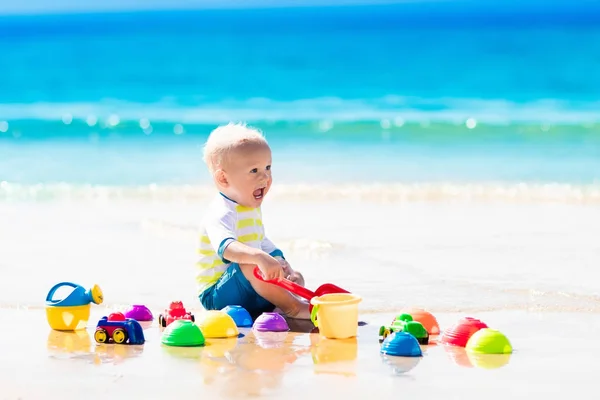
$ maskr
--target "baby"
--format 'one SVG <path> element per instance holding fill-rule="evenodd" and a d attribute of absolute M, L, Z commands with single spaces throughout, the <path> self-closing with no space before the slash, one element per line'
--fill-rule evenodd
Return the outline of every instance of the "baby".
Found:
<path fill-rule="evenodd" d="M 291 318 L 309 319 L 308 303 L 296 297 L 288 291 L 273 284 L 261 281 L 254 276 L 253 270 L 257 265 L 266 280 L 285 277 L 303 286 L 304 282 L 302 275 L 291 268 L 280 249 L 266 237 L 260 207 L 272 184 L 271 165 L 272 161 L 271 150 L 266 140 L 260 132 L 245 125 L 229 123 L 212 131 L 204 147 L 204 160 L 219 192 L 209 207 L 203 221 L 200 241 L 197 280 L 202 305 L 208 310 L 218 310 L 230 305 L 239 305 L 248 310 L 254 318 L 264 312 L 272 312 L 276 307 Z"/>

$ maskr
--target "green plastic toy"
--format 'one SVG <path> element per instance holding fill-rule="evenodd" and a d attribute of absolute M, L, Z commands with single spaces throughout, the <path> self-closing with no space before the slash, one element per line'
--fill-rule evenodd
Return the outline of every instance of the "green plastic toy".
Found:
<path fill-rule="evenodd" d="M 170 346 L 187 347 L 192 347 L 203 346 L 205 343 L 205 338 L 200 328 L 193 322 L 189 320 L 175 320 L 165 328 L 162 335 L 161 342 L 166 345 Z"/>
<path fill-rule="evenodd" d="M 512 345 L 506 336 L 498 330 L 489 328 L 483 328 L 473 334 L 466 345 L 466 350 L 474 353 L 487 354 L 512 354 Z"/>
<path fill-rule="evenodd" d="M 401 314 L 388 326 L 381 326 L 379 330 L 379 342 L 382 343 L 388 335 L 389 335 L 393 332 L 405 332 L 410 334 L 415 337 L 420 344 L 427 345 L 429 342 L 429 335 L 427 331 L 421 323 L 413 320 L 412 316 L 408 314 Z"/>

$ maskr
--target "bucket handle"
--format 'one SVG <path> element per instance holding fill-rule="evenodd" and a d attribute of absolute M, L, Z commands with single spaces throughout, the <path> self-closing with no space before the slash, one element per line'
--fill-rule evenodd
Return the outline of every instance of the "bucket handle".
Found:
<path fill-rule="evenodd" d="M 63 286 L 69 286 L 75 288 L 79 287 L 79 285 L 69 282 L 62 282 L 53 286 L 50 290 L 46 298 L 46 301 L 53 301 L 51 300 L 53 296 L 58 289 Z"/>
<path fill-rule="evenodd" d="M 313 305 L 313 307 L 311 313 L 311 320 L 316 328 L 317 327 L 318 327 L 317 313 L 320 306 L 318 303 L 317 305 Z"/>

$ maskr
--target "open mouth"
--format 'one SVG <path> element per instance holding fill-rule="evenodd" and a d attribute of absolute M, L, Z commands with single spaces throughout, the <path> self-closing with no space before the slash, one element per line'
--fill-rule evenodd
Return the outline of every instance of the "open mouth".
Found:
<path fill-rule="evenodd" d="M 264 188 L 258 188 L 260 189 L 256 189 L 253 193 L 254 198 L 257 200 L 262 199 L 264 195 Z"/>

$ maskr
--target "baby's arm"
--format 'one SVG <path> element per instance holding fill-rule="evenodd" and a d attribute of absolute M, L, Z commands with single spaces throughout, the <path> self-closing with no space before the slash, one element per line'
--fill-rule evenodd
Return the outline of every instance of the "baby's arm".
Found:
<path fill-rule="evenodd" d="M 267 253 L 260 249 L 253 248 L 233 239 L 224 247 L 223 255 L 225 259 L 241 264 L 254 264 L 258 266 L 267 280 L 271 280 L 280 278 L 284 276 L 283 271 L 278 261 Z"/>
<path fill-rule="evenodd" d="M 265 234 L 261 243 L 261 249 L 265 252 L 272 256 L 272 257 L 284 259 L 285 261 L 285 258 L 282 251 L 269 239 L 268 239 Z"/>

